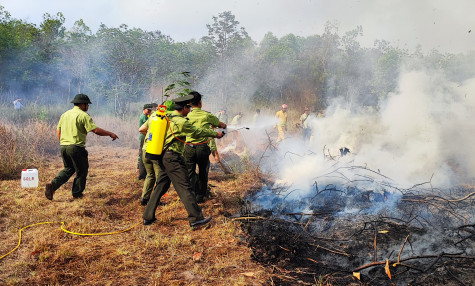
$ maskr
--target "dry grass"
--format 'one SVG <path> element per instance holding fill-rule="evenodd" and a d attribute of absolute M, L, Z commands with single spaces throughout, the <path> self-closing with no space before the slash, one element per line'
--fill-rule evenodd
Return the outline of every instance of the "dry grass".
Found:
<path fill-rule="evenodd" d="M 0 179 L 6 179 L 19 178 L 23 168 L 33 168 L 39 166 L 43 157 L 47 154 L 58 152 L 57 145 L 57 138 L 53 126 L 43 121 L 35 120 L 31 120 L 22 125 L 14 125 L 0 121 Z"/>
<path fill-rule="evenodd" d="M 132 148 L 136 148 L 138 155 L 139 141 L 139 118 L 140 114 L 138 114 L 137 118 L 133 120 L 124 120 L 116 118 L 109 116 L 93 116 L 93 119 L 96 125 L 101 128 L 112 132 L 117 134 L 120 139 L 112 143 L 110 142 L 111 138 L 105 139 L 95 135 L 89 135 L 87 139 L 88 145 L 115 146 L 125 147 Z"/>
<path fill-rule="evenodd" d="M 209 227 L 193 231 L 188 225 L 182 204 L 178 202 L 176 193 L 172 190 L 165 199 L 167 206 L 158 208 L 157 214 L 158 222 L 150 226 L 139 225 L 128 232 L 109 236 L 79 236 L 68 234 L 60 230 L 60 222 L 64 221 L 68 230 L 79 232 L 108 232 L 121 230 L 140 222 L 143 208 L 139 203 L 142 183 L 136 180 L 135 167 L 137 153 L 135 149 L 92 146 L 88 148 L 90 161 L 90 171 L 84 199 L 72 200 L 70 188 L 72 179 L 57 191 L 53 201 L 48 201 L 44 196 L 44 188 L 22 189 L 19 180 L 2 181 L 0 187 L 0 255 L 9 251 L 18 243 L 18 229 L 30 224 L 45 221 L 51 221 L 56 223 L 32 227 L 23 232 L 23 241 L 19 249 L 0 261 L 0 285 L 266 285 L 271 284 L 270 270 L 255 263 L 250 259 L 251 251 L 244 241 L 239 222 L 232 221 L 228 215 L 238 211 L 243 194 L 258 183 L 250 172 L 236 178 L 231 178 L 215 173 L 210 174 L 216 197 L 202 205 L 204 215 L 214 215 Z M 44 162 L 43 167 L 39 168 L 40 186 L 51 180 L 61 168 L 61 158 L 57 156 Z"/>

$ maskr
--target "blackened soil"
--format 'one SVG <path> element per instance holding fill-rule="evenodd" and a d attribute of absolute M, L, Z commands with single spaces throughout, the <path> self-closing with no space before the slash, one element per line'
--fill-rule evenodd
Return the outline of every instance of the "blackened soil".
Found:
<path fill-rule="evenodd" d="M 406 262 L 410 267 L 399 266 L 394 268 L 392 264 L 397 261 L 398 254 L 406 237 L 421 236 L 429 235 L 424 230 L 391 222 L 386 222 L 381 220 L 351 225 L 338 230 L 334 229 L 330 239 L 327 233 L 315 233 L 310 225 L 319 221 L 300 223 L 280 218 L 273 217 L 269 212 L 253 214 L 262 218 L 244 220 L 243 227 L 247 235 L 247 240 L 253 252 L 253 259 L 266 266 L 274 269 L 274 285 L 474 285 L 475 277 L 471 270 L 475 266 L 474 259 L 468 259 L 430 258 L 415 259 Z M 355 278 L 352 273 L 360 267 L 376 261 L 385 262 L 387 258 L 392 276 L 390 280 L 385 271 L 385 265 L 381 264 L 360 270 L 361 280 Z M 416 245 L 411 245 L 410 238 L 400 259 L 416 256 L 415 251 Z M 429 245 L 436 255 L 444 251 L 449 252 L 454 250 L 444 249 L 438 249 L 434 246 Z M 420 244 L 413 239 L 413 243 Z M 323 218 L 327 221 L 332 218 Z"/>

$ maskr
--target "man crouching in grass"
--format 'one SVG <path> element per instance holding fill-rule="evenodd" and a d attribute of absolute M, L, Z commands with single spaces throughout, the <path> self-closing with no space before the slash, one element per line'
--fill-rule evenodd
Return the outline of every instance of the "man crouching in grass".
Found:
<path fill-rule="evenodd" d="M 57 134 L 61 147 L 61 155 L 63 162 L 64 168 L 51 182 L 46 184 L 45 196 L 52 201 L 54 192 L 70 179 L 69 178 L 76 173 L 72 188 L 72 194 L 74 198 L 81 198 L 86 185 L 86 180 L 89 166 L 88 159 L 88 154 L 85 148 L 87 133 L 91 131 L 97 135 L 102 136 L 109 136 L 114 140 L 118 139 L 118 135 L 100 128 L 95 125 L 92 119 L 87 112 L 91 102 L 88 96 L 84 94 L 77 94 L 71 102 L 74 104 L 74 107 L 62 114 L 57 127 Z"/>

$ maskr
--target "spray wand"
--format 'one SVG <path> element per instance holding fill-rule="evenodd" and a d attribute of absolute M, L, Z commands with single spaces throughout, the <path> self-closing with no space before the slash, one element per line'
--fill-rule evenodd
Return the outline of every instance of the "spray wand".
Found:
<path fill-rule="evenodd" d="M 219 129 L 219 131 L 223 132 L 223 134 L 229 133 L 244 129 L 249 130 L 251 129 L 248 127 L 240 127 L 238 128 L 232 128 L 232 130 L 230 131 L 228 131 L 228 128 L 224 129 Z"/>

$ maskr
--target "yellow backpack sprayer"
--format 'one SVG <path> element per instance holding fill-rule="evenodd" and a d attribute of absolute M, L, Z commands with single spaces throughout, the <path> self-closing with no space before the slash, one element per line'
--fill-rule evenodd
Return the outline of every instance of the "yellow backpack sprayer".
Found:
<path fill-rule="evenodd" d="M 159 105 L 155 116 L 150 118 L 151 122 L 150 123 L 150 129 L 149 135 L 147 139 L 147 144 L 145 157 L 151 160 L 156 160 L 162 155 L 167 127 L 168 119 L 167 121 L 165 110 L 166 112 L 166 105 Z"/>

